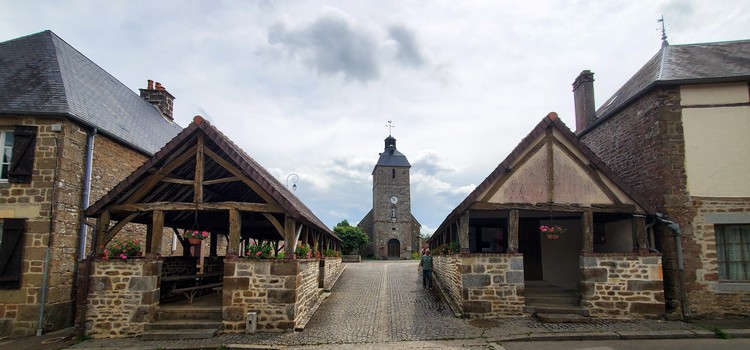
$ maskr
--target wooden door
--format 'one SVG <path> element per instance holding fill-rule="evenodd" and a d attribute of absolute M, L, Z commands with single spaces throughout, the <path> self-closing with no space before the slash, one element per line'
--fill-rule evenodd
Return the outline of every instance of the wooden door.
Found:
<path fill-rule="evenodd" d="M 400 242 L 396 239 L 392 239 L 388 241 L 388 258 L 400 258 Z"/>

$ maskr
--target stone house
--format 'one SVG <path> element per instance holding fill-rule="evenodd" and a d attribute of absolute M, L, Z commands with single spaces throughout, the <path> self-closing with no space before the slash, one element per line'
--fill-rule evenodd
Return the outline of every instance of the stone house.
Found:
<path fill-rule="evenodd" d="M 653 212 L 643 199 L 621 180 L 572 133 L 553 112 L 546 116 L 496 168 L 492 173 L 451 212 L 428 241 L 435 262 L 434 273 L 439 285 L 455 312 L 467 317 L 506 317 L 534 314 L 541 318 L 578 320 L 586 316 L 602 318 L 657 318 L 664 314 L 661 255 L 651 251 Z"/>
<path fill-rule="evenodd" d="M 38 334 L 71 326 L 74 318 L 77 288 L 78 264 L 86 255 L 87 226 L 83 224 L 82 211 L 128 175 L 182 129 L 172 119 L 172 96 L 158 83 L 140 91 L 151 103 L 144 100 L 51 31 L 46 31 L 0 43 L 0 143 L 2 147 L 0 173 L 0 336 Z"/>
<path fill-rule="evenodd" d="M 83 292 L 81 298 L 87 302 L 79 314 L 85 315 L 85 334 L 94 337 L 154 336 L 164 340 L 165 333 L 176 338 L 195 337 L 194 329 L 185 329 L 184 324 L 192 321 L 199 322 L 202 329 L 211 319 L 211 329 L 204 335 L 210 338 L 215 332 L 242 333 L 249 331 L 289 331 L 303 327 L 322 299 L 322 292 L 330 289 L 342 270 L 341 257 L 294 256 L 299 243 L 318 248 L 324 252 L 340 251 L 341 240 L 328 228 L 286 187 L 218 130 L 198 115 L 194 121 L 141 166 L 85 211 L 86 215 L 97 219 L 94 247 L 102 247 L 119 234 L 126 223 L 139 223 L 148 227 L 145 256 L 125 259 L 102 259 L 99 254 L 87 259 L 81 283 Z M 195 257 L 165 257 L 160 253 L 164 238 L 173 236 L 172 231 L 181 230 L 204 230 L 210 233 L 210 254 L 202 272 L 196 270 Z M 257 257 L 246 252 L 249 246 L 260 243 L 283 242 L 284 256 Z M 165 314 L 178 313 L 179 322 L 165 322 Z M 193 296 L 201 296 L 201 307 L 193 307 Z M 221 241 L 227 242 L 223 251 L 216 245 Z M 187 245 L 187 240 L 181 237 L 182 244 Z"/>
<path fill-rule="evenodd" d="M 596 111 L 594 106 L 593 73 L 584 70 L 573 83 L 575 102 L 577 136 L 621 178 L 645 199 L 662 217 L 656 228 L 656 248 L 663 253 L 666 309 L 674 318 L 746 316 L 750 311 L 750 188 L 750 63 L 750 40 L 682 45 L 669 45 L 665 40 L 660 50 Z"/>

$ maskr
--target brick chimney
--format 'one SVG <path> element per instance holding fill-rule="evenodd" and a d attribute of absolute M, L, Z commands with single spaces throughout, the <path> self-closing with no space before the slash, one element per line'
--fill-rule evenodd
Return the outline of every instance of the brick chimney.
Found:
<path fill-rule="evenodd" d="M 583 70 L 575 80 L 573 84 L 575 114 L 576 122 L 576 132 L 578 132 L 590 125 L 596 120 L 595 109 L 594 86 L 594 73 L 588 70 Z"/>
<path fill-rule="evenodd" d="M 163 115 L 170 120 L 173 120 L 173 102 L 175 98 L 157 81 L 154 86 L 154 80 L 147 80 L 147 89 L 139 89 L 141 98 L 145 100 L 158 108 Z"/>

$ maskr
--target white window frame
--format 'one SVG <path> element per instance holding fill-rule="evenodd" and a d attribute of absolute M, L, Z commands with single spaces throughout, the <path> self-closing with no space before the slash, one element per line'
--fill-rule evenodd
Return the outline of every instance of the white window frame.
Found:
<path fill-rule="evenodd" d="M 9 182 L 9 177 L 8 173 L 12 159 L 8 158 L 6 163 L 5 154 L 6 150 L 10 150 L 12 155 L 13 144 L 12 140 L 9 146 L 6 146 L 6 141 L 9 135 L 13 137 L 13 130 L 4 130 L 0 129 L 0 182 Z M 2 175 L 1 170 L 3 166 L 7 167 L 6 173 Z"/>

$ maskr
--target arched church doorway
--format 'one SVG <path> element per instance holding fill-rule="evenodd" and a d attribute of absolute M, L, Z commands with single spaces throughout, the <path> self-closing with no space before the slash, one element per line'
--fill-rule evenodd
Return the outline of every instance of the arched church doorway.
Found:
<path fill-rule="evenodd" d="M 393 238 L 388 241 L 388 250 L 387 255 L 389 259 L 392 258 L 400 258 L 400 243 L 398 239 Z"/>

